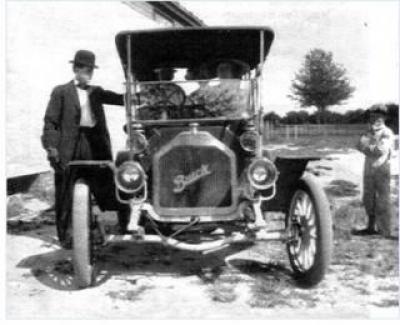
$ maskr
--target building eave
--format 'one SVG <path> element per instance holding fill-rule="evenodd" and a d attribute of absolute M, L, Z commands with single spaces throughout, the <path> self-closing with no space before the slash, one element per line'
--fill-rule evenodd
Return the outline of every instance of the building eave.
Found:
<path fill-rule="evenodd" d="M 207 25 L 203 21 L 191 12 L 175 1 L 139 1 L 123 0 L 121 1 L 131 8 L 137 11 L 153 20 L 156 15 L 161 17 L 175 26 L 188 27 L 202 27 Z"/>
<path fill-rule="evenodd" d="M 186 9 L 177 2 L 173 1 L 148 1 L 147 3 L 151 5 L 155 9 L 159 12 L 158 13 L 164 16 L 169 16 L 165 18 L 171 19 L 183 26 L 188 27 L 201 27 L 206 25 L 202 20 Z"/>

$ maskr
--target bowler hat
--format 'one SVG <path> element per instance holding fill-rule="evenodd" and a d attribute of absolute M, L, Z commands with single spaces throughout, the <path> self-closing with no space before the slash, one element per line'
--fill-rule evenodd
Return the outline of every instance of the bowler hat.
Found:
<path fill-rule="evenodd" d="M 85 66 L 92 68 L 97 68 L 99 67 L 95 65 L 95 55 L 93 52 L 86 50 L 78 50 L 75 55 L 74 60 L 71 60 L 70 63 L 72 63 L 76 65 L 80 65 Z"/>

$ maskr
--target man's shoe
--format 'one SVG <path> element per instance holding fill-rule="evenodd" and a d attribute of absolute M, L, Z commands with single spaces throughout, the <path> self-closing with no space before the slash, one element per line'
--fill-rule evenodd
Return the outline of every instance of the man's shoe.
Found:
<path fill-rule="evenodd" d="M 363 229 L 353 229 L 351 232 L 352 235 L 358 236 L 362 236 L 375 235 L 379 234 L 379 232 L 373 229 L 367 228 Z"/>

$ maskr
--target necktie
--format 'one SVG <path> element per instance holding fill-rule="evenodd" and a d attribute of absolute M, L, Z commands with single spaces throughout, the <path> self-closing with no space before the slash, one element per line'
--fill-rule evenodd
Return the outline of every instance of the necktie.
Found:
<path fill-rule="evenodd" d="M 89 88 L 90 87 L 86 84 L 78 84 L 77 87 L 84 90 L 88 90 Z"/>

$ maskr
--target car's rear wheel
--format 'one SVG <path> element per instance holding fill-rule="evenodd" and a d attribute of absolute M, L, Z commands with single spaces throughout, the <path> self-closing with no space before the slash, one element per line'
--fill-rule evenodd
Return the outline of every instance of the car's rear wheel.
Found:
<path fill-rule="evenodd" d="M 78 286 L 82 288 L 90 286 L 93 284 L 94 273 L 93 256 L 93 247 L 91 237 L 92 211 L 92 204 L 91 202 L 89 185 L 83 179 L 79 179 L 74 183 L 72 210 L 73 254 L 73 261 L 75 278 Z"/>
<path fill-rule="evenodd" d="M 287 249 L 290 263 L 293 270 L 295 279 L 302 285 L 306 287 L 310 287 L 319 283 L 323 278 L 329 265 L 332 251 L 332 229 L 330 209 L 328 200 L 323 190 L 310 174 L 301 178 L 291 200 L 289 211 L 286 218 L 286 224 L 290 238 L 287 244 Z"/>

